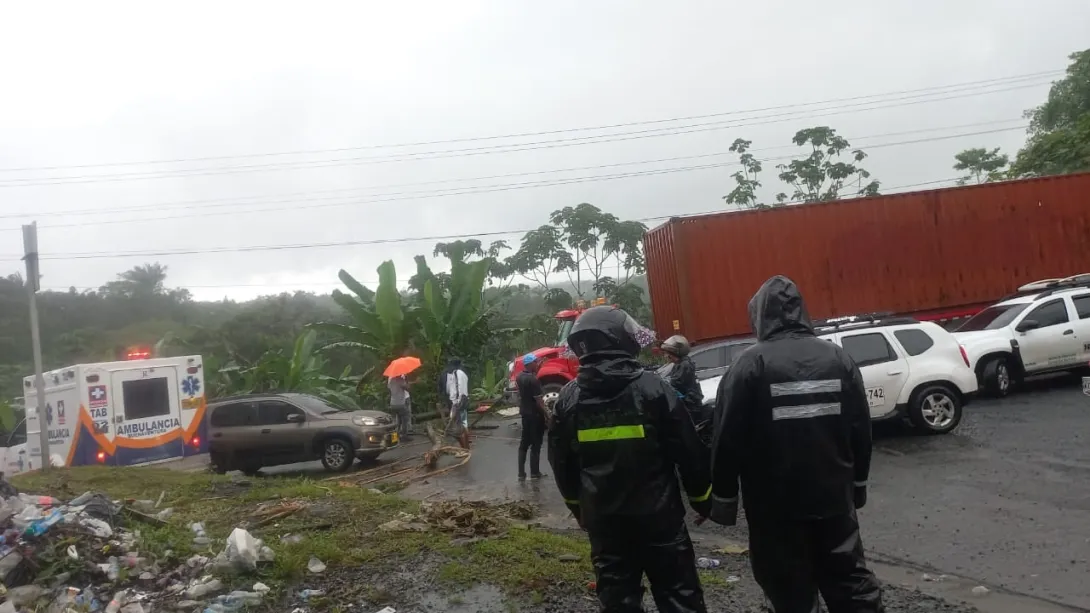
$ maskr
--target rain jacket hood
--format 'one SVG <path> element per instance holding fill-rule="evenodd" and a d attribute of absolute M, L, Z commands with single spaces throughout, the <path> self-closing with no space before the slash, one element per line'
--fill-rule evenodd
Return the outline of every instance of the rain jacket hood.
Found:
<path fill-rule="evenodd" d="M 752 328 L 759 341 L 765 341 L 791 334 L 813 336 L 813 325 L 796 284 L 790 279 L 781 275 L 777 275 L 767 280 L 751 298 L 748 307 Z"/>
<path fill-rule="evenodd" d="M 643 369 L 638 361 L 620 352 L 615 354 L 605 353 L 591 354 L 583 358 L 576 378 L 578 386 L 587 393 L 599 397 L 614 397 L 621 393 L 630 384 L 635 382 L 641 376 Z"/>

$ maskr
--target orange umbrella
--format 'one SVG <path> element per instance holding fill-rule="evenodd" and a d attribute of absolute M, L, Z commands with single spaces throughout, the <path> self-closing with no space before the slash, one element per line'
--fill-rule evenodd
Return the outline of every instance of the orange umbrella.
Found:
<path fill-rule="evenodd" d="M 418 369 L 421 365 L 421 359 L 409 356 L 395 359 L 388 365 L 383 374 L 387 377 L 394 377 L 406 375 Z"/>

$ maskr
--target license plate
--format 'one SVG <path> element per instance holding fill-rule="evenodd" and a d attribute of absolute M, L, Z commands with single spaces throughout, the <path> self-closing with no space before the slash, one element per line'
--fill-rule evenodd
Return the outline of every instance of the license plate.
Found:
<path fill-rule="evenodd" d="M 1090 396 L 1090 377 L 1082 377 L 1082 387 L 1084 395 Z"/>
<path fill-rule="evenodd" d="M 868 388 L 867 387 L 866 392 L 868 403 L 870 407 L 880 406 L 885 404 L 884 393 L 884 388 L 878 387 Z"/>
<path fill-rule="evenodd" d="M 391 444 L 395 444 L 399 442 L 399 437 L 398 433 L 395 432 L 390 435 L 390 440 Z"/>

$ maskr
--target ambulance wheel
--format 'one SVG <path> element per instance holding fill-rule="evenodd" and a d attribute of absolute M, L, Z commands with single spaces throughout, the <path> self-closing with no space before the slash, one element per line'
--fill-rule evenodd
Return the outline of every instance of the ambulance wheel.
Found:
<path fill-rule="evenodd" d="M 326 470 L 333 472 L 342 472 L 347 470 L 352 466 L 355 456 L 354 452 L 351 445 L 346 439 L 340 438 L 331 438 L 324 443 L 321 457 L 321 461 Z"/>

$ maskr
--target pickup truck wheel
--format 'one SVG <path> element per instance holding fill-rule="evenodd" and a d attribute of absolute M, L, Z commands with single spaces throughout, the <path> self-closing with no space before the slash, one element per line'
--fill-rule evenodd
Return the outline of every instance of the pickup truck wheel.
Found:
<path fill-rule="evenodd" d="M 989 360 L 984 367 L 982 371 L 982 382 L 987 392 L 991 395 L 997 397 L 1005 397 L 1010 393 L 1013 381 L 1009 359 L 1002 356 L 997 356 Z"/>
<path fill-rule="evenodd" d="M 916 391 L 910 400 L 909 411 L 909 417 L 913 425 L 919 430 L 928 434 L 945 434 L 955 429 L 960 423 L 963 413 L 962 405 L 959 395 L 945 385 L 934 384 L 925 386 Z"/>
<path fill-rule="evenodd" d="M 323 466 L 328 470 L 334 472 L 342 472 L 350 468 L 354 460 L 354 453 L 352 447 L 348 441 L 342 438 L 331 438 L 324 443 L 321 459 Z"/>

